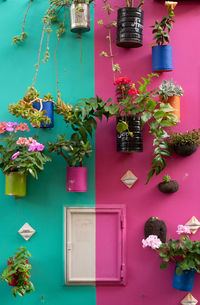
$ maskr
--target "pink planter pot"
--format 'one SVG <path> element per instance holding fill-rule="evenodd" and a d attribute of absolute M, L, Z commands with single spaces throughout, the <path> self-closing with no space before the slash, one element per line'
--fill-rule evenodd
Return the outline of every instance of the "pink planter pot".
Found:
<path fill-rule="evenodd" d="M 67 167 L 67 181 L 66 190 L 69 192 L 87 192 L 87 168 L 85 167 Z"/>

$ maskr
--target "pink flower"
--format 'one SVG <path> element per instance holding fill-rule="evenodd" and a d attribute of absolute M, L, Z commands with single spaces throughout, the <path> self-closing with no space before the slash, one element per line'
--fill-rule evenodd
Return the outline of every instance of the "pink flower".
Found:
<path fill-rule="evenodd" d="M 6 124 L 6 131 L 10 132 L 14 131 L 14 127 L 18 125 L 17 124 L 15 121 L 15 123 L 9 122 L 7 123 Z"/>
<path fill-rule="evenodd" d="M 29 144 L 34 143 L 37 141 L 31 137 L 28 138 Z"/>
<path fill-rule="evenodd" d="M 0 122 L 0 134 L 4 133 L 6 130 L 6 122 Z"/>
<path fill-rule="evenodd" d="M 34 142 L 30 144 L 28 151 L 35 151 L 35 152 L 39 151 L 43 151 L 44 149 L 44 145 L 40 143 L 36 142 Z"/>
<path fill-rule="evenodd" d="M 27 138 L 19 137 L 19 138 L 16 143 L 17 145 L 24 146 L 28 146 L 30 144 L 28 139 Z"/>
<path fill-rule="evenodd" d="M 179 235 L 184 233 L 185 234 L 191 234 L 190 227 L 189 226 L 179 225 L 178 224 L 177 231 L 176 231 L 178 235 L 179 233 Z"/>
<path fill-rule="evenodd" d="M 25 123 L 21 123 L 17 125 L 15 129 L 15 132 L 19 131 L 23 132 L 26 131 L 30 131 L 30 129 L 29 129 L 27 124 Z"/>
<path fill-rule="evenodd" d="M 19 151 L 17 152 L 16 153 L 12 155 L 12 160 L 16 159 L 19 155 L 21 153 Z"/>
<path fill-rule="evenodd" d="M 147 247 L 148 246 L 152 248 L 152 249 L 156 249 L 160 248 L 160 247 L 162 243 L 160 239 L 159 239 L 157 235 L 149 235 L 147 238 L 142 240 L 143 248 Z"/>

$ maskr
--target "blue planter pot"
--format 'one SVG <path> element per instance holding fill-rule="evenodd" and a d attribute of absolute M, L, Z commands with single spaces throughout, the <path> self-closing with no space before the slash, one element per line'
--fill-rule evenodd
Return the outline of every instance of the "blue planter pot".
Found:
<path fill-rule="evenodd" d="M 175 272 L 172 285 L 173 287 L 174 288 L 182 291 L 186 291 L 188 292 L 192 291 L 195 277 L 196 271 L 195 269 L 186 270 L 181 273 L 183 274 L 179 274 L 181 275 L 176 274 L 176 270 L 177 266 L 176 265 Z"/>
<path fill-rule="evenodd" d="M 54 126 L 54 118 L 53 103 L 50 101 L 46 101 L 48 102 L 42 102 L 42 107 L 41 111 L 46 111 L 46 113 L 44 115 L 50 118 L 51 122 L 50 124 L 46 124 L 46 125 L 42 123 L 40 127 L 43 128 L 53 128 Z M 39 102 L 35 102 L 34 104 L 33 102 L 33 108 L 38 109 L 36 110 L 40 110 L 41 105 L 40 104 Z"/>
<path fill-rule="evenodd" d="M 157 45 L 152 47 L 152 71 L 161 71 L 159 72 L 166 71 L 172 71 L 173 69 L 173 49 L 171 45 Z"/>

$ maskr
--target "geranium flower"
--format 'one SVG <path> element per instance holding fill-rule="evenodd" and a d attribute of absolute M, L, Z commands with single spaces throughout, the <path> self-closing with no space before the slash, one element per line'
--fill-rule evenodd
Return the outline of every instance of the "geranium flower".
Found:
<path fill-rule="evenodd" d="M 30 131 L 30 129 L 29 129 L 27 124 L 25 123 L 21 123 L 17 125 L 15 129 L 15 132 L 19 131 L 23 132 L 26 131 Z"/>
<path fill-rule="evenodd" d="M 156 249 L 160 248 L 160 247 L 162 243 L 160 239 L 159 239 L 157 235 L 149 235 L 147 238 L 142 240 L 143 248 L 147 247 L 148 246 L 152 248 L 152 249 Z"/>
<path fill-rule="evenodd" d="M 36 140 L 31 137 L 28 138 L 29 144 L 36 142 Z"/>
<path fill-rule="evenodd" d="M 27 138 L 19 137 L 19 138 L 16 143 L 18 145 L 22 146 L 26 146 L 30 144 L 28 139 Z"/>
<path fill-rule="evenodd" d="M 119 77 L 114 83 L 115 87 L 117 85 L 125 84 L 129 84 L 131 82 L 132 83 L 131 79 L 130 79 L 125 76 L 126 77 Z"/>
<path fill-rule="evenodd" d="M 19 151 L 17 152 L 16 153 L 12 155 L 12 160 L 16 159 L 19 155 L 21 153 Z"/>
<path fill-rule="evenodd" d="M 136 88 L 131 88 L 128 92 L 129 97 L 130 96 L 133 96 L 137 94 L 138 92 Z"/>
<path fill-rule="evenodd" d="M 43 151 L 45 146 L 43 144 L 36 142 L 34 142 L 30 144 L 28 151 L 35 151 L 35 152 L 39 151 Z"/>
<path fill-rule="evenodd" d="M 6 130 L 6 122 L 0 122 L 0 134 L 4 133 Z"/>
<path fill-rule="evenodd" d="M 177 231 L 176 231 L 178 235 L 179 233 L 179 235 L 184 233 L 185 234 L 191 234 L 190 227 L 189 226 L 179 225 L 178 224 Z"/>
<path fill-rule="evenodd" d="M 16 121 L 15 123 L 9 122 L 7 123 L 6 124 L 6 131 L 11 132 L 13 131 L 15 126 L 17 126 L 17 125 Z"/>

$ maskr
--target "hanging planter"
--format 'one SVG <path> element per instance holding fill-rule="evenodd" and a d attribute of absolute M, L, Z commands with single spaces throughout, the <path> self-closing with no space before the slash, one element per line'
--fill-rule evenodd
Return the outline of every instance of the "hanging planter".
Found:
<path fill-rule="evenodd" d="M 143 27 L 144 11 L 140 8 L 129 7 L 126 7 L 118 9 L 117 26 L 117 46 L 127 48 L 134 48 L 141 47 L 143 44 Z"/>
<path fill-rule="evenodd" d="M 122 121 L 127 123 L 129 130 L 130 131 L 127 130 L 121 133 L 117 132 L 117 152 L 142 152 L 143 150 L 142 126 L 141 122 L 141 118 L 138 116 L 121 116 L 117 117 L 117 124 L 121 122 Z M 133 136 L 130 135 L 130 132 L 133 133 Z"/>
<path fill-rule="evenodd" d="M 177 144 L 173 146 L 173 148 L 176 154 L 177 154 L 184 157 L 192 155 L 197 150 L 198 146 L 196 143 L 186 143 L 184 144 Z"/>
<path fill-rule="evenodd" d="M 167 227 L 164 221 L 159 219 L 158 217 L 150 217 L 146 222 L 144 228 L 144 232 L 145 238 L 147 238 L 151 235 L 155 235 L 164 243 L 166 242 L 167 228 Z"/>
<path fill-rule="evenodd" d="M 11 196 L 22 197 L 26 196 L 26 174 L 21 174 L 17 172 L 11 172 L 5 175 L 6 179 L 5 190 L 5 194 Z"/>
<path fill-rule="evenodd" d="M 173 70 L 173 49 L 171 45 L 157 45 L 152 47 L 152 71 L 157 72 L 168 72 Z"/>
<path fill-rule="evenodd" d="M 162 182 L 158 184 L 158 189 L 159 187 L 160 192 L 165 193 L 174 193 L 178 191 L 179 187 L 179 185 L 177 181 L 173 180 L 171 180 L 170 176 L 167 175 L 163 177 L 163 182 Z"/>
<path fill-rule="evenodd" d="M 90 31 L 90 9 L 89 4 L 83 3 L 77 3 L 79 4 L 72 3 L 70 7 L 70 26 L 71 32 L 77 33 L 81 33 Z"/>
<path fill-rule="evenodd" d="M 53 103 L 50 101 L 44 101 L 40 102 L 34 102 L 33 104 L 33 108 L 39 111 L 44 111 L 44 116 L 49 118 L 51 121 L 52 122 L 48 124 L 41 123 L 40 128 L 53 128 L 54 126 L 54 110 Z"/>
<path fill-rule="evenodd" d="M 194 269 L 186 270 L 181 273 L 182 274 L 177 274 L 176 271 L 178 267 L 178 265 L 176 265 L 173 281 L 172 285 L 173 287 L 174 288 L 182 291 L 186 291 L 188 292 L 192 291 L 195 277 L 196 273 L 196 270 Z"/>
<path fill-rule="evenodd" d="M 66 190 L 69 192 L 87 192 L 87 167 L 67 167 L 67 181 Z"/>

